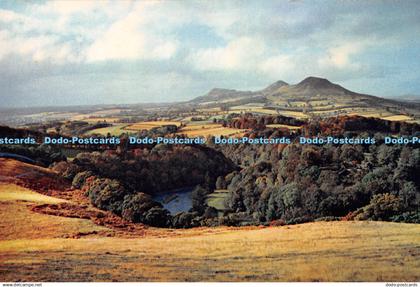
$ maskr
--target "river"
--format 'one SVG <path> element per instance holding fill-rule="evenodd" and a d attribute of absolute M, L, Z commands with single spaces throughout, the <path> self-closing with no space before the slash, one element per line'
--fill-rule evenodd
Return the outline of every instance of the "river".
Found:
<path fill-rule="evenodd" d="M 194 188 L 188 187 L 189 188 L 184 188 L 165 192 L 159 193 L 153 196 L 153 200 L 154 200 L 162 204 L 164 208 L 168 210 L 172 215 L 174 215 L 180 212 L 185 212 L 189 211 L 192 207 L 192 199 L 191 195 Z"/>

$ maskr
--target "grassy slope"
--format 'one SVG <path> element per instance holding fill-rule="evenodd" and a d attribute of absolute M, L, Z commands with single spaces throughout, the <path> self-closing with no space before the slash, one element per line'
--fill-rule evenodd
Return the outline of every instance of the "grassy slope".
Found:
<path fill-rule="evenodd" d="M 81 233 L 85 233 L 98 232 L 106 229 L 91 222 L 92 221 L 73 218 L 52 216 L 33 212 L 29 209 L 36 204 L 57 204 L 66 202 L 66 200 L 56 198 L 40 194 L 31 190 L 11 184 L 0 183 L 0 213 L 2 219 L 0 223 L 0 240 L 30 240 L 42 238 L 69 237 Z M 4 241 L 0 241 L 0 245 L 3 245 Z"/>
<path fill-rule="evenodd" d="M 419 227 L 415 225 L 370 222 L 341 222 L 327 223 L 323 222 L 286 227 L 269 228 L 258 230 L 241 230 L 212 235 L 203 235 L 187 237 L 122 239 L 118 238 L 48 239 L 3 241 L 0 245 L 1 258 L 0 271 L 4 280 L 28 280 L 32 281 L 61 280 L 89 281 L 93 280 L 150 281 L 234 281 L 241 280 L 266 281 L 419 281 Z"/>
<path fill-rule="evenodd" d="M 93 224 L 90 220 L 41 214 L 31 211 L 31 206 L 48 203 L 59 203 L 63 200 L 45 196 L 15 185 L 2 183 L 0 189 L 0 281 L 113 281 L 236 281 L 240 280 L 263 281 L 419 281 L 420 257 L 420 225 L 377 222 L 321 222 L 290 226 L 266 228 L 206 228 L 187 230 L 152 229 L 141 236 L 121 236 L 104 227 Z M 76 234 L 85 234 L 78 239 L 71 238 Z"/>

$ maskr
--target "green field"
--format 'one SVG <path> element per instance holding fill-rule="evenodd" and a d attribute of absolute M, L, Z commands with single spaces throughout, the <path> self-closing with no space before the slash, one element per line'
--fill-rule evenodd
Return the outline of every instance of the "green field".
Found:
<path fill-rule="evenodd" d="M 207 204 L 208 206 L 213 207 L 219 211 L 219 213 L 222 213 L 226 210 L 225 201 L 228 195 L 228 190 L 223 190 L 225 189 L 222 190 L 216 190 L 212 193 L 207 196 Z"/>
<path fill-rule="evenodd" d="M 128 131 L 124 129 L 127 125 L 128 124 L 113 124 L 115 125 L 103 128 L 95 129 L 87 132 L 86 134 L 89 135 L 97 134 L 105 136 L 109 134 L 108 133 L 112 135 L 113 136 L 119 136 L 124 133 L 129 133 Z"/>

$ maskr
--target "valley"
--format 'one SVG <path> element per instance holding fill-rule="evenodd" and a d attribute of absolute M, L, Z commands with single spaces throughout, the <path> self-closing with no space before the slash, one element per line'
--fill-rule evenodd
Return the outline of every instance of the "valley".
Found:
<path fill-rule="evenodd" d="M 39 287 L 57 285 L 180 284 L 235 283 L 259 286 L 265 283 L 280 285 L 359 284 L 373 283 L 387 287 L 418 287 L 420 279 L 420 37 L 420 1 L 259 0 L 99 0 L 0 0 L 0 280 L 4 287 Z"/>
<path fill-rule="evenodd" d="M 152 281 L 379 281 L 418 281 L 420 243 L 418 235 L 420 231 L 419 225 L 381 222 L 321 222 L 279 227 L 248 227 L 238 228 L 226 227 L 179 230 L 150 228 L 132 229 L 128 226 L 120 227 L 116 224 L 106 226 L 96 223 L 92 219 L 34 211 L 37 206 L 66 203 L 81 206 L 77 201 L 42 195 L 35 191 L 2 180 L 0 187 L 0 212 L 2 219 L 0 226 L 0 278 L 4 281 Z"/>
<path fill-rule="evenodd" d="M 416 144 L 386 144 L 384 138 L 420 137 L 420 109 L 417 103 L 400 102 L 352 92 L 325 79 L 310 77 L 292 86 L 281 80 L 262 90 L 245 92 L 215 88 L 205 95 L 186 102 L 172 103 L 75 107 L 9 111 L 0 114 L 0 130 L 3 138 L 31 138 L 32 144 L 0 145 L 0 213 L 3 219 L 0 224 L 0 276 L 3 281 L 419 281 L 420 234 L 419 193 L 420 150 Z M 368 144 L 300 144 L 299 137 L 327 137 L 363 139 L 376 139 Z M 118 143 L 91 145 L 84 142 L 69 144 L 41 144 L 44 137 L 54 138 L 107 139 L 117 138 Z M 187 144 L 129 143 L 129 137 L 172 140 L 200 138 L 199 144 L 192 141 Z M 268 139 L 269 144 L 217 144 L 213 137 L 228 139 Z"/>

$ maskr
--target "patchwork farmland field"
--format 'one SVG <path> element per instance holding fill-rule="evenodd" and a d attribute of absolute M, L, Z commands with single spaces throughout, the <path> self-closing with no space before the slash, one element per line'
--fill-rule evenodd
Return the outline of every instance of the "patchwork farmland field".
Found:
<path fill-rule="evenodd" d="M 271 128 L 285 128 L 291 130 L 297 130 L 301 128 L 300 126 L 294 126 L 282 124 L 269 124 L 267 125 L 266 126 L 266 127 Z"/>
<path fill-rule="evenodd" d="M 168 125 L 174 125 L 178 127 L 181 125 L 181 122 L 177 121 L 149 121 L 145 122 L 140 122 L 133 124 L 127 125 L 124 129 L 128 131 L 134 131 L 149 130 L 153 128 L 160 127 Z"/>
<path fill-rule="evenodd" d="M 394 116 L 383 117 L 383 119 L 391 121 L 409 121 L 414 120 L 410 117 L 405 115 L 392 115 Z"/>
<path fill-rule="evenodd" d="M 84 118 L 83 121 L 93 124 L 99 122 L 116 123 L 118 123 L 120 120 L 120 118 L 116 117 L 93 117 L 89 118 Z"/>
<path fill-rule="evenodd" d="M 207 123 L 203 124 L 192 124 L 182 128 L 181 129 L 178 133 L 179 134 L 185 135 L 189 137 L 197 137 L 218 136 L 232 136 L 236 134 L 239 134 L 245 131 L 245 130 L 236 129 L 232 128 L 224 127 L 220 124 L 210 124 Z"/>
<path fill-rule="evenodd" d="M 126 124 L 113 124 L 112 126 L 91 130 L 86 133 L 88 135 L 98 134 L 104 136 L 110 134 L 113 136 L 119 136 L 124 133 L 128 133 L 128 131 L 124 128 L 128 125 Z"/>

